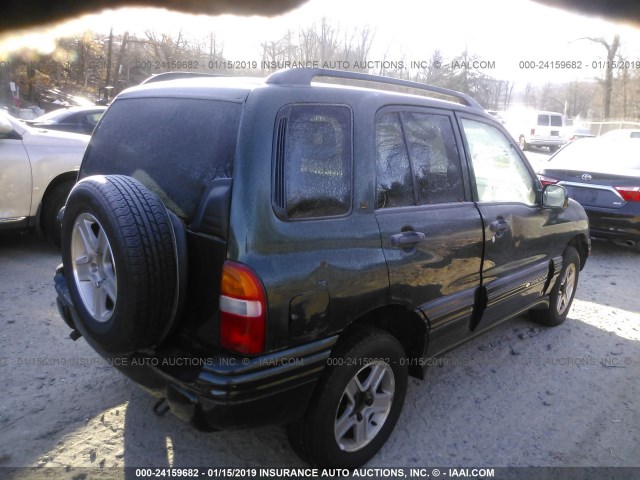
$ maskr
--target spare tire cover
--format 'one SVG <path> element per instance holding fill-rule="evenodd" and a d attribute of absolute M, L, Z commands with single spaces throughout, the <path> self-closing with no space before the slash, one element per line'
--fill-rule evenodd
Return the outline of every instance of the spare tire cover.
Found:
<path fill-rule="evenodd" d="M 98 175 L 88 177 L 76 184 L 68 197 L 62 223 L 62 241 L 64 270 L 72 300 L 77 311 L 76 328 L 96 347 L 110 353 L 128 353 L 158 345 L 172 328 L 178 308 L 179 267 L 175 231 L 176 226 L 164 205 L 156 195 L 132 177 L 117 175 Z"/>

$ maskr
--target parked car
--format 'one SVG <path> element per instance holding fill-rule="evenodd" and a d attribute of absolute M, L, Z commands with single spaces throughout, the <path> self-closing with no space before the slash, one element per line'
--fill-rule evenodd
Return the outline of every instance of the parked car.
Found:
<path fill-rule="evenodd" d="M 594 133 L 591 133 L 590 129 L 581 127 L 567 127 L 565 131 L 565 138 L 567 142 L 571 142 L 577 139 L 582 138 L 586 138 L 595 137 Z"/>
<path fill-rule="evenodd" d="M 169 72 L 164 72 L 153 74 L 142 81 L 140 84 L 146 84 L 155 82 L 172 80 L 186 78 L 194 78 L 213 77 L 220 76 L 217 74 L 203 72 L 185 71 L 167 71 Z"/>
<path fill-rule="evenodd" d="M 602 138 L 610 140 L 623 139 L 629 138 L 640 139 L 640 129 L 620 129 L 618 130 L 612 130 L 605 133 L 601 135 L 601 139 Z"/>
<path fill-rule="evenodd" d="M 564 148 L 549 160 L 540 172 L 540 178 L 543 184 L 551 184 L 562 185 L 568 190 L 569 196 L 582 204 L 590 220 L 590 232 L 593 237 L 609 239 L 617 244 L 637 248 L 640 244 L 640 141 L 629 138 L 621 139 L 614 144 L 601 137 L 592 139 L 588 138 L 577 141 Z"/>
<path fill-rule="evenodd" d="M 34 227 L 43 232 L 52 243 L 60 245 L 60 224 L 55 220 L 75 181 L 79 167 L 90 137 L 85 135 L 33 129 L 0 110 L 0 230 L 14 230 Z"/>
<path fill-rule="evenodd" d="M 93 106 L 89 107 L 71 107 L 58 109 L 45 114 L 32 120 L 27 120 L 26 123 L 35 128 L 40 128 L 78 133 L 91 135 L 97 123 L 106 109 L 104 106 Z"/>
<path fill-rule="evenodd" d="M 351 468 L 368 461 L 385 442 L 401 413 L 409 374 L 423 379 L 428 360 L 513 316 L 527 312 L 544 325 L 558 325 L 566 319 L 590 246 L 586 213 L 578 203 L 568 200 L 563 186 L 542 186 L 525 158 L 503 128 L 475 100 L 461 93 L 403 80 L 333 70 L 295 69 L 275 73 L 265 79 L 213 78 L 175 80 L 138 86 L 119 94 L 100 121 L 62 215 L 63 265 L 54 275 L 59 308 L 75 339 L 81 336 L 122 371 L 160 398 L 156 412 L 170 411 L 204 430 L 285 422 L 294 450 L 312 464 Z M 316 84 L 326 76 L 348 83 L 364 81 L 381 89 Z M 383 90 L 389 87 L 449 97 L 453 102 Z"/>
<path fill-rule="evenodd" d="M 522 150 L 528 150 L 530 146 L 541 147 L 547 147 L 552 153 L 565 143 L 565 139 L 563 135 L 563 130 L 565 126 L 565 121 L 564 117 L 561 113 L 546 111 L 508 111 L 504 113 L 505 126 L 519 145 Z"/>

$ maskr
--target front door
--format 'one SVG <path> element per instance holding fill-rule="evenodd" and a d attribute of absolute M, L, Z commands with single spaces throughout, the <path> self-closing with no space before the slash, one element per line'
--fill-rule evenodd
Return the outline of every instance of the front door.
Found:
<path fill-rule="evenodd" d="M 482 270 L 482 280 L 486 295 L 486 309 L 481 317 L 476 318 L 470 328 L 482 330 L 528 307 L 543 294 L 550 269 L 550 256 L 547 245 L 546 233 L 551 233 L 548 210 L 542 208 L 537 200 L 537 181 L 534 173 L 517 148 L 499 128 L 486 122 L 482 119 L 464 116 L 461 121 L 467 152 L 474 175 L 475 196 L 483 219 L 484 235 L 484 256 Z"/>

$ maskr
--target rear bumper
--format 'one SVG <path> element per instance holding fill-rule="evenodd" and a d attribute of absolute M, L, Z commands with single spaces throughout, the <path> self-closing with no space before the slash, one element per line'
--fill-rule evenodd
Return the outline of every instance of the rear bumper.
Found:
<path fill-rule="evenodd" d="M 305 411 L 338 336 L 333 336 L 297 347 L 258 357 L 243 357 L 214 352 L 210 355 L 195 357 L 191 352 L 183 351 L 176 347 L 159 348 L 153 355 L 138 353 L 122 356 L 109 354 L 87 340 L 98 353 L 123 373 L 158 398 L 166 398 L 172 414 L 202 430 L 235 428 L 277 423 L 285 423 L 301 417 Z M 77 313 L 73 306 L 63 274 L 59 267 L 54 280 L 58 296 L 57 301 L 60 313 L 69 327 L 74 328 Z"/>
<path fill-rule="evenodd" d="M 614 212 L 610 209 L 601 209 L 586 206 L 585 210 L 589 218 L 590 228 L 590 233 L 592 237 L 640 243 L 640 215 L 636 215 L 619 212 Z"/>
<path fill-rule="evenodd" d="M 533 146 L 545 147 L 552 146 L 562 146 L 565 142 L 564 138 L 560 137 L 532 137 L 526 142 Z"/>

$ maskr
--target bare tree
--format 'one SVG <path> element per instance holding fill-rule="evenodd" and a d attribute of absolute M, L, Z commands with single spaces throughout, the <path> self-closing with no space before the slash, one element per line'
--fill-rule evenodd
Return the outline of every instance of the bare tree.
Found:
<path fill-rule="evenodd" d="M 603 119 L 607 120 L 610 116 L 612 90 L 613 88 L 613 80 L 614 62 L 618 49 L 620 46 L 620 35 L 615 35 L 612 42 L 610 43 L 602 37 L 585 37 L 584 39 L 600 44 L 605 48 L 607 52 L 605 68 L 605 76 L 603 84 L 604 91 L 603 98 Z"/>

